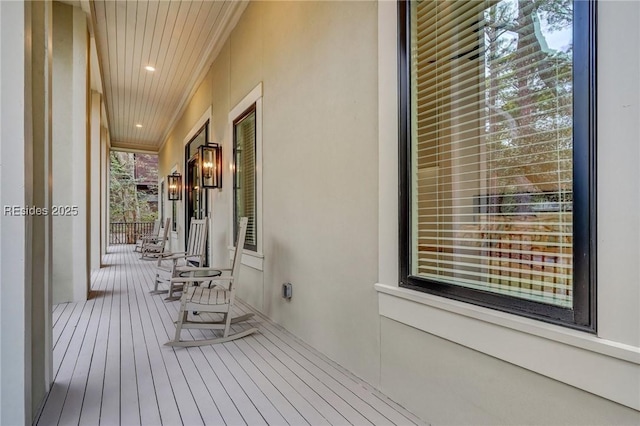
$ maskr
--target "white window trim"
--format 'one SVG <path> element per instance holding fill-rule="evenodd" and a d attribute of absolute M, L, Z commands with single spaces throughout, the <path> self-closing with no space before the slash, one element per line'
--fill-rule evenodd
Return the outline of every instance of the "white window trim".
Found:
<path fill-rule="evenodd" d="M 211 131 L 212 109 L 210 105 L 203 114 L 196 122 L 189 131 L 183 141 L 183 149 L 189 142 L 197 133 L 207 121 L 209 121 L 208 130 L 209 135 L 211 135 Z M 184 158 L 185 154 L 184 155 L 184 148 L 182 154 L 183 160 L 183 164 L 186 159 Z"/>
<path fill-rule="evenodd" d="M 227 140 L 225 144 L 228 148 L 225 156 L 228 160 L 229 167 L 228 176 L 224 179 L 228 182 L 233 182 L 233 174 L 231 166 L 234 162 L 233 153 L 233 122 L 237 118 L 251 106 L 255 103 L 256 107 L 255 111 L 256 119 L 256 225 L 257 247 L 255 251 L 245 249 L 243 252 L 242 264 L 258 270 L 262 271 L 264 266 L 263 241 L 263 203 L 262 148 L 262 82 L 260 82 L 237 104 L 231 110 L 228 117 Z M 235 241 L 233 241 L 234 218 L 233 205 L 233 188 L 230 192 L 229 237 L 229 243 L 228 248 L 231 257 L 233 254 Z"/>
<path fill-rule="evenodd" d="M 380 2 L 378 6 L 379 158 L 379 283 L 375 284 L 378 295 L 380 316 L 399 322 L 587 391 L 640 411 L 640 347 L 622 343 L 619 334 L 607 338 L 612 329 L 607 320 L 618 318 L 612 313 L 624 305 L 609 299 L 604 300 L 599 292 L 598 303 L 599 336 L 589 334 L 502 312 L 399 287 L 398 282 L 398 169 L 397 62 L 388 58 L 397 58 L 397 6 L 395 2 Z M 608 277 L 606 281 L 615 292 L 615 286 L 627 285 L 631 291 L 636 283 L 633 278 L 626 280 Z M 626 303 L 628 319 L 637 318 L 637 305 Z M 609 27 L 613 15 L 622 20 L 623 13 L 609 11 Z M 607 107 L 602 95 L 599 99 L 598 111 Z M 604 127 L 610 130 L 612 123 L 599 127 L 599 138 Z M 619 93 L 610 95 L 607 101 L 612 102 Z M 614 53 L 605 56 L 615 63 Z M 627 26 L 632 29 L 629 19 L 625 19 Z M 603 21 L 599 12 L 599 25 Z M 607 7 L 601 3 L 599 9 Z"/>

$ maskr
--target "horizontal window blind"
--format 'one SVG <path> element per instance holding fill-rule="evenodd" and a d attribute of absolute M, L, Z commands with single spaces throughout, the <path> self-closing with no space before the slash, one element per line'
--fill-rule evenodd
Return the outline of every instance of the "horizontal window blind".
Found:
<path fill-rule="evenodd" d="M 573 273 L 573 143 L 572 18 L 570 2 L 550 1 L 433 1 L 411 2 L 411 92 L 412 248 L 411 272 L 416 277 L 567 307 L 572 307 Z"/>
<path fill-rule="evenodd" d="M 237 121 L 234 126 L 234 132 L 236 141 L 235 148 L 235 185 L 234 192 L 235 197 L 236 227 L 239 218 L 247 216 L 248 220 L 247 230 L 245 242 L 245 247 L 251 249 L 255 250 L 257 245 L 256 214 L 256 123 L 255 110 L 252 110 Z"/>

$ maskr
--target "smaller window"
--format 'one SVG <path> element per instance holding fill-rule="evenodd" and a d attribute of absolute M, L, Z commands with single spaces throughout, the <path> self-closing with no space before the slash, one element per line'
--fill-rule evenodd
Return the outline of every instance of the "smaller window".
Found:
<path fill-rule="evenodd" d="M 174 201 L 172 204 L 172 231 L 177 231 L 177 203 Z"/>
<path fill-rule="evenodd" d="M 234 193 L 234 242 L 236 239 L 238 222 L 241 217 L 248 217 L 247 233 L 244 248 L 253 251 L 257 251 L 258 242 L 256 228 L 257 196 L 256 173 L 256 104 L 254 103 L 237 118 L 233 123 L 234 167 L 233 171 Z"/>
<path fill-rule="evenodd" d="M 164 189 L 165 185 L 163 180 L 160 185 L 160 192 L 159 197 L 160 209 L 159 207 L 160 213 L 160 224 L 164 224 L 165 213 L 164 210 L 164 199 L 165 193 Z"/>

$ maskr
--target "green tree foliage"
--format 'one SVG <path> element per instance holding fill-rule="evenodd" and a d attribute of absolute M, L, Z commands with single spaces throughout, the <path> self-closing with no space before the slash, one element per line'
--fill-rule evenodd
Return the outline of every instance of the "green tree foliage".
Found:
<path fill-rule="evenodd" d="M 145 155 L 148 159 L 138 154 L 119 152 L 112 152 L 110 160 L 110 221 L 130 223 L 135 222 L 149 222 L 157 219 L 157 184 L 149 185 L 150 176 L 157 176 L 157 156 Z"/>
<path fill-rule="evenodd" d="M 487 77 L 487 105 L 489 113 L 487 117 L 489 169 L 493 171 L 493 186 L 501 192 L 528 192 L 547 191 L 570 192 L 572 185 L 572 43 L 571 36 L 572 4 L 571 0 L 504 0 L 494 4 L 485 11 L 485 65 Z M 567 44 L 558 49 L 550 48 L 546 38 L 551 35 L 558 39 L 560 35 L 567 39 Z"/>

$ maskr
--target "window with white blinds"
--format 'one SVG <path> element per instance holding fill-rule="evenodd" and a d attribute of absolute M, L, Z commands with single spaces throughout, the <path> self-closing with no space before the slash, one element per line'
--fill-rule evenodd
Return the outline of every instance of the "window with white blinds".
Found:
<path fill-rule="evenodd" d="M 427 0 L 409 3 L 410 102 L 411 244 L 411 275 L 428 280 L 564 307 L 573 307 L 574 264 L 573 193 L 573 94 L 573 3 L 567 0 L 437 1 Z"/>
<path fill-rule="evenodd" d="M 237 226 L 241 217 L 248 217 L 248 223 L 245 244 L 246 249 L 257 251 L 256 206 L 256 109 L 255 104 L 234 121 L 233 127 L 234 137 L 234 241 L 236 240 Z"/>

